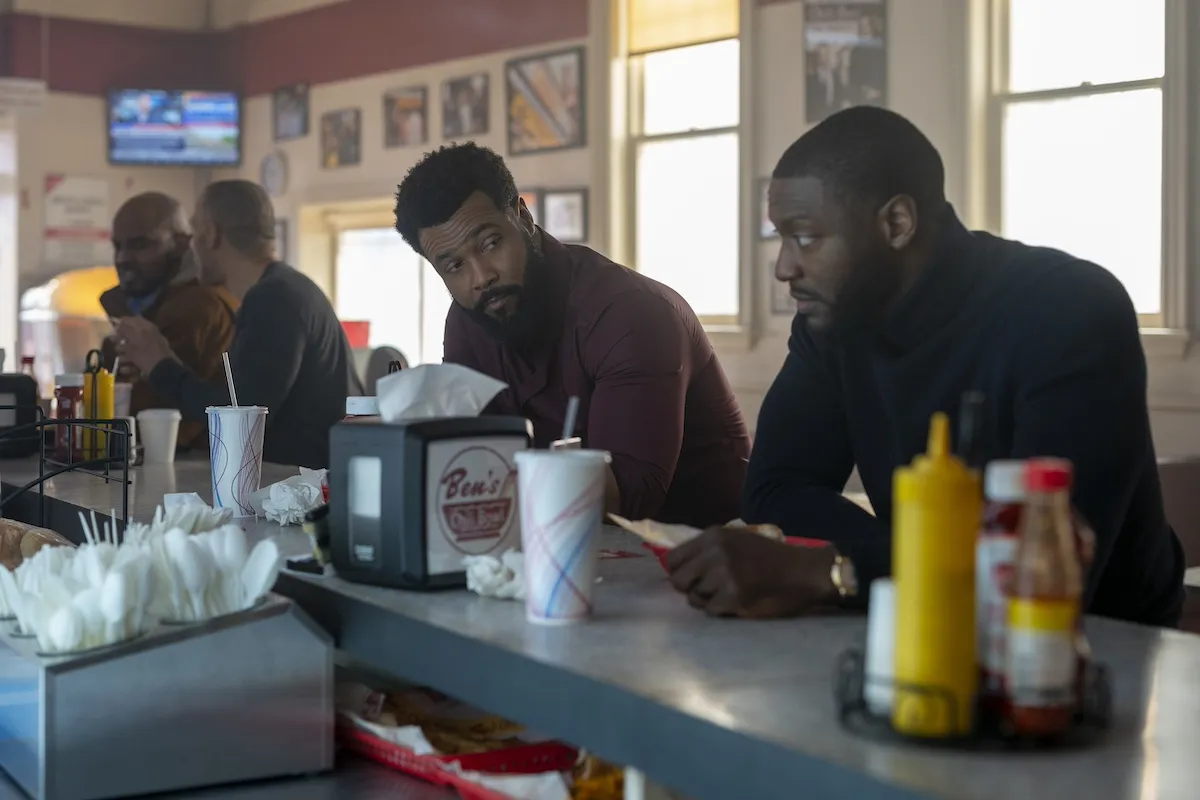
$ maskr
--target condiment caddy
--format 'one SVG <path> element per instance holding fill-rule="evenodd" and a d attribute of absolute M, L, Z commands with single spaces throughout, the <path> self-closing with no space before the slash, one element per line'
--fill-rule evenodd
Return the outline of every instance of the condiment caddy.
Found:
<path fill-rule="evenodd" d="M 936 744 L 983 746 L 1079 744 L 1095 738 L 1108 728 L 1111 718 L 1111 687 L 1106 668 L 1091 661 L 1082 622 L 1082 597 L 1092 553 L 1092 533 L 1070 507 L 1071 463 L 1057 459 L 991 463 L 980 475 L 982 398 L 973 392 L 964 398 L 958 457 L 950 454 L 948 417 L 936 413 L 931 422 L 927 452 L 895 471 L 893 493 L 893 576 L 873 584 L 866 653 L 856 648 L 844 653 L 837 664 L 836 698 L 842 725 L 857 733 Z"/>

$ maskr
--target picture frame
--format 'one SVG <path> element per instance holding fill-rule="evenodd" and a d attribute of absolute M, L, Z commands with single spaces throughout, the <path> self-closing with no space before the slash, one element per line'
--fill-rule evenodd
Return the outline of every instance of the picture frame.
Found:
<path fill-rule="evenodd" d="M 388 149 L 424 145 L 428 140 L 428 86 L 421 85 L 401 88 L 387 91 L 383 96 L 384 149 Z"/>
<path fill-rule="evenodd" d="M 360 165 L 362 153 L 361 142 L 361 110 L 357 108 L 349 108 L 324 113 L 321 118 L 320 145 L 321 165 L 323 169 L 336 169 Z"/>
<path fill-rule="evenodd" d="M 288 221 L 285 219 L 277 218 L 275 221 L 275 232 L 274 236 L 275 246 L 276 260 L 287 263 L 288 259 Z"/>
<path fill-rule="evenodd" d="M 585 47 L 580 46 L 511 59 L 504 66 L 507 149 L 509 156 L 516 156 L 586 147 L 586 68 Z"/>
<path fill-rule="evenodd" d="M 310 111 L 309 102 L 309 84 L 296 84 L 290 86 L 277 88 L 272 93 L 272 128 L 274 141 L 284 141 L 302 138 L 308 136 Z"/>
<path fill-rule="evenodd" d="M 534 223 L 540 227 L 542 226 L 542 199 L 543 191 L 540 189 L 525 189 L 518 192 L 519 198 L 525 202 L 533 218 Z"/>
<path fill-rule="evenodd" d="M 837 111 L 857 105 L 888 106 L 888 0 L 804 0 L 803 46 L 805 55 L 805 117 L 808 124 L 816 124 Z"/>
<path fill-rule="evenodd" d="M 769 218 L 768 207 L 768 192 L 771 178 L 767 177 L 759 179 L 758 191 L 759 203 L 759 223 L 758 238 L 762 240 L 776 239 L 781 236 Z"/>
<path fill-rule="evenodd" d="M 772 315 L 779 316 L 794 316 L 797 312 L 797 301 L 791 296 L 788 284 L 776 279 L 774 274 L 775 264 L 778 258 L 778 253 L 773 253 L 765 261 L 764 273 L 768 282 L 770 294 L 770 310 Z"/>
<path fill-rule="evenodd" d="M 490 128 L 490 75 L 486 71 L 470 75 L 446 80 L 441 84 L 442 116 L 442 135 L 444 140 L 467 140 L 487 134 Z"/>
<path fill-rule="evenodd" d="M 577 244 L 586 243 L 588 239 L 588 188 L 571 188 L 564 189 L 543 190 L 541 196 L 542 229 L 564 244 Z"/>

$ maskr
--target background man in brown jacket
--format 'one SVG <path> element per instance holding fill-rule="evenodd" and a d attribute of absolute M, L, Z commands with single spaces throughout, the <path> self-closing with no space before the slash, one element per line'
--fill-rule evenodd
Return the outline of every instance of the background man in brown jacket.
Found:
<path fill-rule="evenodd" d="M 205 381 L 224 382 L 222 353 L 229 349 L 233 339 L 238 301 L 225 288 L 200 284 L 196 277 L 184 273 L 192 236 L 188 219 L 178 201 L 165 194 L 143 193 L 128 200 L 118 211 L 112 224 L 112 239 L 119 285 L 103 293 L 99 299 L 106 313 L 115 320 L 137 315 L 154 324 L 162 333 L 179 359 Z M 149 408 L 172 406 L 157 394 L 133 363 L 120 363 L 118 380 L 132 382 L 131 414 Z M 204 422 L 185 422 L 180 427 L 179 446 L 207 447 Z M 104 360 L 110 369 L 115 357 L 115 343 L 111 336 L 104 341 Z"/>

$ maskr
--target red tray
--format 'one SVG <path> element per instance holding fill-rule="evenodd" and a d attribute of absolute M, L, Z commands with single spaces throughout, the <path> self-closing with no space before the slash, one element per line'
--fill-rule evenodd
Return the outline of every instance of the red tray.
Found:
<path fill-rule="evenodd" d="M 347 721 L 339 720 L 337 731 L 339 742 L 348 749 L 383 765 L 436 784 L 455 788 L 464 800 L 512 800 L 509 796 L 471 782 L 449 768 L 454 762 L 463 771 L 499 774 L 535 774 L 570 770 L 577 761 L 577 750 L 559 742 L 546 742 L 484 753 L 448 756 L 420 755 L 381 738 Z"/>
<path fill-rule="evenodd" d="M 824 540 L 799 537 L 785 537 L 785 541 L 788 545 L 798 547 L 811 548 L 824 547 L 830 544 L 828 541 Z M 671 549 L 652 544 L 648 542 L 641 542 L 642 546 L 654 554 L 664 570 L 669 570 L 667 563 L 667 557 Z"/>

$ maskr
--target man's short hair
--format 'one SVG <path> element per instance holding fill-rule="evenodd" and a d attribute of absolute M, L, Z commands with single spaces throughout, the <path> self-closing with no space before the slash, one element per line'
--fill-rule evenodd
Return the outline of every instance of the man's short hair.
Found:
<path fill-rule="evenodd" d="M 497 208 L 506 210 L 515 206 L 518 194 L 513 177 L 500 155 L 489 149 L 470 142 L 462 144 L 451 144 L 429 153 L 408 172 L 396 193 L 395 228 L 414 251 L 422 253 L 419 238 L 419 230 L 445 224 L 473 193 L 482 192 L 494 202 Z"/>
<path fill-rule="evenodd" d="M 773 172 L 772 178 L 814 177 L 820 180 L 845 208 L 876 210 L 893 197 L 903 194 L 914 198 L 919 212 L 934 214 L 944 206 L 944 166 L 936 148 L 920 130 L 903 116 L 885 109 L 868 106 L 857 106 L 833 114 L 804 134 L 784 152 Z"/>
<path fill-rule="evenodd" d="M 232 247 L 245 255 L 255 257 L 269 257 L 274 253 L 275 219 L 273 207 L 267 192 L 258 184 L 248 180 L 232 179 L 213 182 L 206 187 L 201 198 L 201 203 L 206 215 L 219 229 Z"/>

